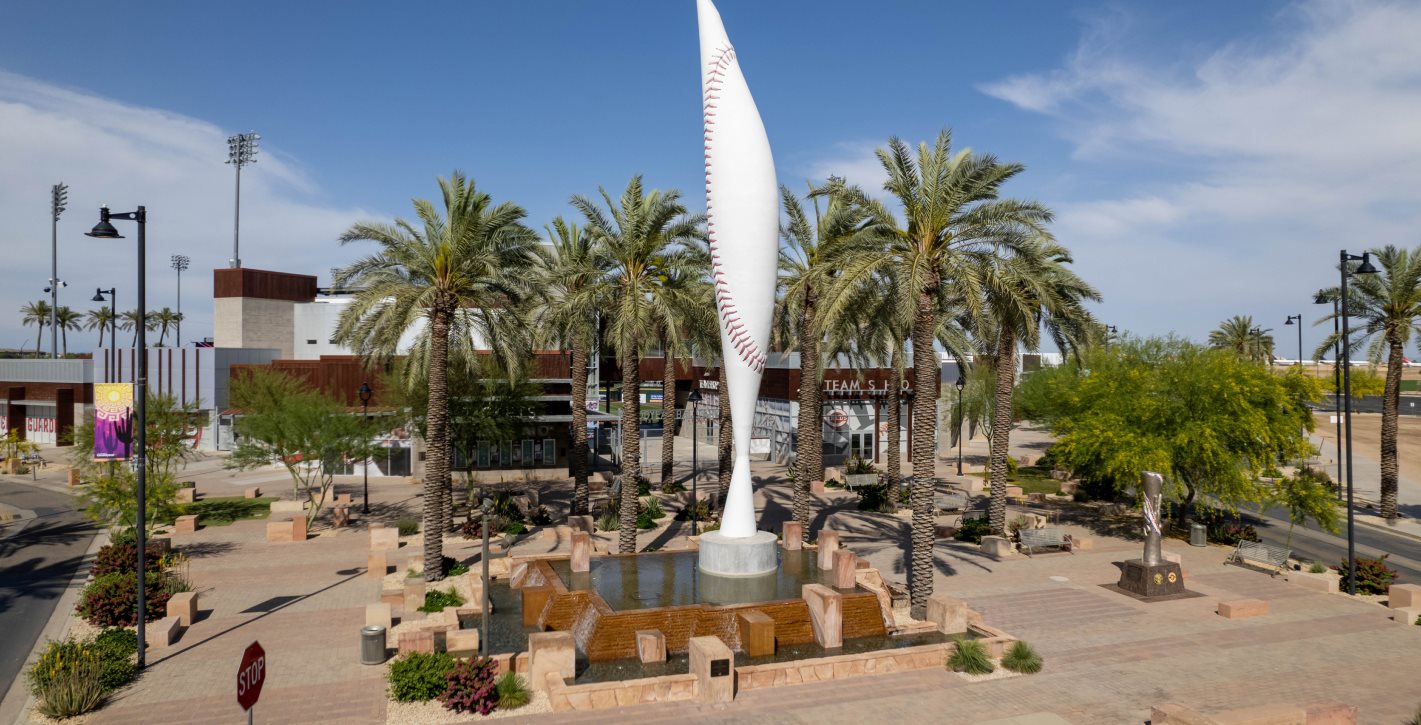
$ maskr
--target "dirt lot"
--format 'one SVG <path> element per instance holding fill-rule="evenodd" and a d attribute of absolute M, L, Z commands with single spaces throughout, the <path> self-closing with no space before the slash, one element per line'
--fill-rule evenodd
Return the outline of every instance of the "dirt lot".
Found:
<path fill-rule="evenodd" d="M 1421 479 L 1421 416 L 1399 416 L 1398 450 L 1400 458 L 1400 470 L 1402 478 Z M 1365 414 L 1353 413 L 1352 418 L 1352 438 L 1355 454 L 1373 461 L 1380 461 L 1380 432 L 1381 416 L 1377 414 Z M 1316 434 L 1325 438 L 1326 442 L 1321 453 L 1324 460 L 1332 460 L 1335 456 L 1336 426 L 1331 421 L 1331 413 L 1316 413 L 1315 417 L 1317 424 Z"/>

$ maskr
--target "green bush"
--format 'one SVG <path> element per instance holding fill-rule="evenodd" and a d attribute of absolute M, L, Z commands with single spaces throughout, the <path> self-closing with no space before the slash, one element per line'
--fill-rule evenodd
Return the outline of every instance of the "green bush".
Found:
<path fill-rule="evenodd" d="M 1384 564 L 1389 554 L 1384 554 L 1379 558 L 1357 557 L 1355 580 L 1357 593 L 1366 594 L 1386 594 L 1397 575 L 1397 571 L 1389 568 Z M 1337 568 L 1345 583 L 1348 570 L 1347 562 L 1344 558 Z"/>
<path fill-rule="evenodd" d="M 411 652 L 398 658 L 391 663 L 387 677 L 389 698 L 398 702 L 414 702 L 431 700 L 445 692 L 447 688 L 447 675 L 455 666 L 455 659 L 447 653 L 433 653 Z"/>
<path fill-rule="evenodd" d="M 73 668 L 86 659 L 98 659 L 98 651 L 89 643 L 81 642 L 71 639 L 56 641 L 49 641 L 27 673 L 32 692 L 37 695 L 55 679 L 70 672 Z"/>
<path fill-rule="evenodd" d="M 642 511 L 637 514 L 636 524 L 638 529 L 643 529 L 643 530 L 655 528 L 658 523 L 645 512 Z"/>
<path fill-rule="evenodd" d="M 711 517 L 712 513 L 709 501 L 704 500 L 700 500 L 684 507 L 677 513 L 675 519 L 679 521 L 706 521 Z"/>
<path fill-rule="evenodd" d="M 538 526 L 546 526 L 553 523 L 552 515 L 545 506 L 540 505 L 530 513 L 529 519 L 532 524 Z"/>
<path fill-rule="evenodd" d="M 875 484 L 858 487 L 858 509 L 860 510 L 884 513 L 894 513 L 897 509 L 897 504 L 888 484 Z"/>
<path fill-rule="evenodd" d="M 503 529 L 504 534 L 519 535 L 524 533 L 527 531 L 527 527 L 522 521 L 511 521 Z"/>
<path fill-rule="evenodd" d="M 98 653 L 102 664 L 101 668 L 100 681 L 107 693 L 116 690 L 131 682 L 136 672 L 134 657 L 137 652 L 137 636 L 134 630 L 123 628 L 110 628 L 102 631 L 93 641 L 93 646 Z"/>
<path fill-rule="evenodd" d="M 465 603 L 461 596 L 456 592 L 447 592 L 439 590 L 428 590 L 425 595 L 424 604 L 417 610 L 422 612 L 431 613 L 442 612 L 445 607 L 459 606 Z"/>
<path fill-rule="evenodd" d="M 856 456 L 849 459 L 846 463 L 844 471 L 846 475 L 853 475 L 872 474 L 877 472 L 871 461 Z"/>
<path fill-rule="evenodd" d="M 640 497 L 649 496 L 651 491 L 651 485 L 649 480 L 644 477 L 638 476 L 636 480 L 637 482 L 637 496 Z"/>
<path fill-rule="evenodd" d="M 136 540 L 131 536 L 122 542 L 116 541 L 101 547 L 96 554 L 90 572 L 96 578 L 115 573 L 133 572 L 137 563 L 137 551 Z M 145 569 L 150 572 L 161 572 L 163 568 L 161 548 L 151 542 L 146 546 Z"/>
<path fill-rule="evenodd" d="M 97 655 L 82 656 L 72 664 L 59 671 L 44 685 L 35 692 L 38 702 L 36 706 L 37 711 L 49 718 L 58 720 L 77 716 L 91 711 L 101 704 L 106 694 L 105 689 L 101 681 L 102 662 Z"/>
<path fill-rule="evenodd" d="M 659 519 L 665 516 L 665 512 L 659 499 L 653 498 L 648 498 L 643 501 L 641 510 L 654 520 Z"/>
<path fill-rule="evenodd" d="M 1318 574 L 1327 572 L 1328 568 L 1320 562 L 1313 562 L 1310 566 L 1308 571 L 1311 573 Z"/>
<path fill-rule="evenodd" d="M 988 674 L 994 671 L 994 667 L 982 643 L 976 640 L 963 640 L 957 642 L 955 651 L 948 659 L 947 665 L 952 670 L 974 675 Z"/>
<path fill-rule="evenodd" d="M 1023 641 L 1016 641 L 1007 652 L 1001 662 L 1002 666 L 1008 670 L 1019 673 L 1028 674 L 1039 672 L 1043 665 L 1041 657 L 1030 645 Z"/>
<path fill-rule="evenodd" d="M 686 488 L 683 482 L 673 477 L 662 483 L 659 488 L 660 492 L 669 494 L 685 492 Z"/>
<path fill-rule="evenodd" d="M 523 677 L 513 672 L 506 672 L 499 676 L 496 682 L 496 688 L 498 697 L 497 706 L 501 709 L 509 710 L 519 708 L 527 704 L 531 699 L 532 693 Z"/>
<path fill-rule="evenodd" d="M 456 576 L 467 573 L 469 569 L 467 565 L 457 561 L 451 557 L 443 556 L 441 559 L 441 570 L 445 577 Z"/>
<path fill-rule="evenodd" d="M 617 514 L 609 510 L 601 515 L 597 520 L 596 525 L 598 529 L 605 532 L 618 530 L 620 522 Z"/>
<path fill-rule="evenodd" d="M 188 504 L 180 504 L 179 509 L 183 515 L 198 515 L 201 523 L 208 526 L 227 525 L 239 520 L 264 518 L 270 514 L 270 504 L 275 498 L 261 498 L 249 499 L 242 497 L 223 497 L 207 499 Z"/>
<path fill-rule="evenodd" d="M 1019 471 L 1019 464 L 1016 458 L 1009 455 L 1007 455 L 1005 461 L 1008 479 L 1014 479 L 1017 475 Z"/>
<path fill-rule="evenodd" d="M 448 709 L 458 713 L 475 712 L 481 715 L 487 715 L 497 706 L 499 697 L 496 685 L 496 666 L 491 658 L 483 657 L 459 662 L 446 674 L 446 688 L 437 698 Z"/>
<path fill-rule="evenodd" d="M 112 573 L 93 579 L 80 595 L 79 614 L 92 624 L 105 627 L 136 626 L 137 594 L 137 579 L 134 573 Z M 148 572 L 145 579 L 145 601 L 149 622 L 160 619 L 166 614 L 166 605 L 171 596 L 167 590 L 169 577 L 157 572 Z"/>
<path fill-rule="evenodd" d="M 400 536 L 410 536 L 419 532 L 420 528 L 420 522 L 414 519 L 402 519 L 396 522 L 396 526 Z"/>
<path fill-rule="evenodd" d="M 991 534 L 991 527 L 989 522 L 984 519 L 971 519 L 962 521 L 962 524 L 954 534 L 954 540 L 979 544 L 983 536 Z"/>

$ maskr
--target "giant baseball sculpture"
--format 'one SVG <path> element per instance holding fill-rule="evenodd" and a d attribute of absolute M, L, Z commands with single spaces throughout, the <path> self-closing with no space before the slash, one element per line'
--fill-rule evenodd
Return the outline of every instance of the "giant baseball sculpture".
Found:
<path fill-rule="evenodd" d="M 733 423 L 734 467 L 720 530 L 702 537 L 701 568 L 707 572 L 730 575 L 749 575 L 774 570 L 777 559 L 774 534 L 757 532 L 749 465 L 750 438 L 761 377 L 765 365 L 776 284 L 778 249 L 778 193 L 773 161 L 766 132 L 718 12 L 711 0 L 697 0 L 704 109 L 705 160 L 708 230 L 724 364 Z"/>

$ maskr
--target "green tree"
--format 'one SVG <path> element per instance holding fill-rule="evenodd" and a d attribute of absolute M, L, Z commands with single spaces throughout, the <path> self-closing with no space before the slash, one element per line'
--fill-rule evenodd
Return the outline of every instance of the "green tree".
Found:
<path fill-rule="evenodd" d="M 1285 546 L 1291 549 L 1291 537 L 1295 526 L 1311 518 L 1324 529 L 1335 534 L 1338 530 L 1338 504 L 1334 493 L 1324 476 L 1308 468 L 1302 468 L 1294 476 L 1281 478 L 1266 494 L 1268 499 L 1289 510 L 1289 526 Z"/>
<path fill-rule="evenodd" d="M 67 306 L 59 306 L 55 313 L 55 322 L 61 335 L 62 349 L 63 356 L 67 357 L 67 332 L 72 330 L 77 331 L 82 330 L 81 314 Z"/>
<path fill-rule="evenodd" d="M 912 315 L 911 344 L 915 391 L 936 391 L 939 367 L 934 341 L 941 328 L 942 312 L 953 299 L 972 305 L 982 298 L 978 257 L 991 253 L 1023 232 L 1041 231 L 1052 215 L 1046 208 L 1034 202 L 1000 198 L 1001 187 L 1025 168 L 1019 164 L 1000 163 L 994 156 L 951 150 L 951 133 L 944 128 L 933 146 L 920 144 L 916 156 L 896 137 L 876 153 L 888 177 L 884 187 L 900 205 L 904 219 L 900 224 L 884 206 L 874 206 L 874 214 L 886 243 L 862 245 L 839 256 L 840 278 L 852 287 L 887 269 L 902 282 L 898 301 Z M 937 397 L 920 393 L 913 398 L 911 452 L 914 473 L 910 498 L 913 511 L 911 558 L 909 573 L 910 602 L 915 613 L 922 614 L 933 588 L 933 507 Z M 820 309 L 826 318 L 844 314 L 843 301 Z"/>
<path fill-rule="evenodd" d="M 1217 349 L 1227 349 L 1244 358 L 1258 362 L 1267 362 L 1271 360 L 1274 347 L 1274 341 L 1268 330 L 1259 329 L 1250 315 L 1237 315 L 1222 322 L 1219 327 L 1209 333 L 1208 340 L 1210 346 Z"/>
<path fill-rule="evenodd" d="M 136 309 L 133 309 L 120 313 L 119 329 L 126 331 L 132 331 L 133 335 L 130 346 L 135 348 L 137 344 L 137 329 L 138 313 Z M 152 332 L 156 330 L 158 325 L 155 311 L 147 311 L 144 316 L 145 321 L 146 319 L 145 328 L 146 332 Z"/>
<path fill-rule="evenodd" d="M 427 380 L 430 401 L 427 419 L 427 454 L 424 479 L 424 576 L 429 582 L 442 579 L 443 534 L 450 520 L 449 358 L 452 344 L 472 358 L 475 337 L 480 338 L 504 369 L 513 370 L 528 357 L 528 327 L 522 320 L 523 306 L 530 297 L 538 236 L 522 223 L 526 212 L 513 203 L 497 203 L 456 170 L 449 179 L 439 179 L 445 213 L 424 199 L 413 202 L 421 227 L 399 218 L 394 223 L 358 222 L 340 236 L 341 244 L 372 240 L 381 248 L 338 272 L 334 285 L 358 290 L 338 321 L 336 339 L 369 360 L 387 360 L 399 351 L 401 338 L 410 330 L 420 331 L 411 351 L 405 383 L 407 390 L 418 380 Z"/>
<path fill-rule="evenodd" d="M 329 495 L 334 477 L 347 461 L 367 459 L 373 452 L 373 427 L 359 415 L 350 413 L 344 404 L 290 376 L 271 370 L 255 369 L 233 381 L 231 404 L 241 411 L 234 425 L 240 441 L 225 464 L 228 468 L 247 470 L 279 463 L 291 476 L 294 495 L 310 503 L 306 516 L 308 525 L 314 523 Z"/>
<path fill-rule="evenodd" d="M 156 394 L 150 391 L 146 401 L 145 455 L 147 466 L 145 485 L 145 533 L 150 533 L 159 522 L 171 522 L 179 510 L 177 500 L 177 476 L 180 466 L 197 456 L 193 448 L 199 422 L 198 405 L 194 400 L 182 405 L 171 395 Z M 78 497 L 87 517 L 116 531 L 132 530 L 137 518 L 136 476 L 129 464 L 93 460 L 95 424 L 91 413 L 74 433 L 73 444 L 67 455 L 72 465 L 79 470 L 82 479 L 92 484 Z"/>
<path fill-rule="evenodd" d="M 1305 433 L 1315 427 L 1307 403 L 1320 397 L 1316 380 L 1299 374 L 1276 374 L 1227 350 L 1210 349 L 1173 337 L 1142 340 L 1126 338 L 1106 348 L 1091 349 L 1079 361 L 1035 372 L 1020 384 L 1021 398 L 1035 402 L 1031 413 L 1051 426 L 1058 439 L 1052 450 L 1057 461 L 1083 478 L 1120 487 L 1137 485 L 1141 471 L 1157 471 L 1165 477 L 1169 494 L 1181 500 L 1187 519 L 1198 496 L 1212 496 L 1228 508 L 1263 500 L 1266 494 L 1256 479 L 1280 460 L 1299 458 L 1310 450 Z"/>
<path fill-rule="evenodd" d="M 22 316 L 22 324 L 26 326 L 33 325 L 37 326 L 37 331 L 35 355 L 39 358 L 43 331 L 49 323 L 51 308 L 48 302 L 42 300 L 30 303 L 26 303 L 19 309 Z"/>
<path fill-rule="evenodd" d="M 158 347 L 163 347 L 167 333 L 178 325 L 182 318 L 182 316 L 169 308 L 165 307 L 152 313 L 153 319 L 153 323 L 159 333 Z"/>
<path fill-rule="evenodd" d="M 1405 347 L 1421 329 L 1421 247 L 1410 250 L 1389 245 L 1369 252 L 1379 261 L 1379 274 L 1352 275 L 1347 302 L 1352 317 L 1363 318 L 1363 324 L 1351 330 L 1352 353 L 1365 346 L 1367 357 L 1374 367 L 1385 357 L 1386 367 L 1380 442 L 1381 491 L 1380 514 L 1391 520 L 1397 516 L 1399 468 L 1398 445 L 1398 420 L 1401 382 Z M 1314 354 L 1319 356 L 1338 341 L 1338 334 L 1327 336 Z M 1325 290 L 1326 294 L 1337 294 L 1339 290 Z M 1323 321 L 1334 319 L 1330 314 Z"/>
<path fill-rule="evenodd" d="M 665 310 L 690 308 L 688 302 L 675 297 L 694 293 L 688 285 L 666 285 L 667 280 L 696 277 L 697 256 L 687 245 L 703 236 L 703 215 L 688 215 L 677 191 L 644 190 L 640 175 L 631 178 L 620 199 L 615 200 L 603 189 L 599 190 L 606 209 L 586 197 L 574 196 L 571 202 L 586 218 L 595 243 L 603 247 L 610 261 L 603 311 L 608 320 L 607 337 L 617 355 L 622 378 L 622 463 L 619 511 L 619 553 L 636 552 L 637 478 L 640 474 L 639 393 L 639 363 L 642 354 L 655 343 L 666 322 Z"/>
<path fill-rule="evenodd" d="M 99 330 L 98 348 L 104 347 L 105 333 L 108 332 L 113 323 L 113 312 L 111 307 L 106 306 L 85 312 L 83 327 L 87 330 Z"/>

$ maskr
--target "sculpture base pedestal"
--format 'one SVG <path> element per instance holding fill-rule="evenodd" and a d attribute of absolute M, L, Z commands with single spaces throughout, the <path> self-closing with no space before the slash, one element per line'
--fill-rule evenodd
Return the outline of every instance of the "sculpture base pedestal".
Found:
<path fill-rule="evenodd" d="M 1124 561 L 1118 585 L 1119 588 L 1142 597 L 1154 597 L 1185 593 L 1182 571 L 1178 563 L 1167 561 L 1151 566 L 1146 564 L 1140 559 Z"/>
<path fill-rule="evenodd" d="M 727 538 L 719 531 L 713 531 L 702 535 L 699 544 L 699 570 L 705 573 L 725 577 L 743 577 L 763 575 L 775 571 L 778 565 L 778 544 L 776 536 L 769 532 L 759 531 L 749 537 L 739 538 Z"/>

